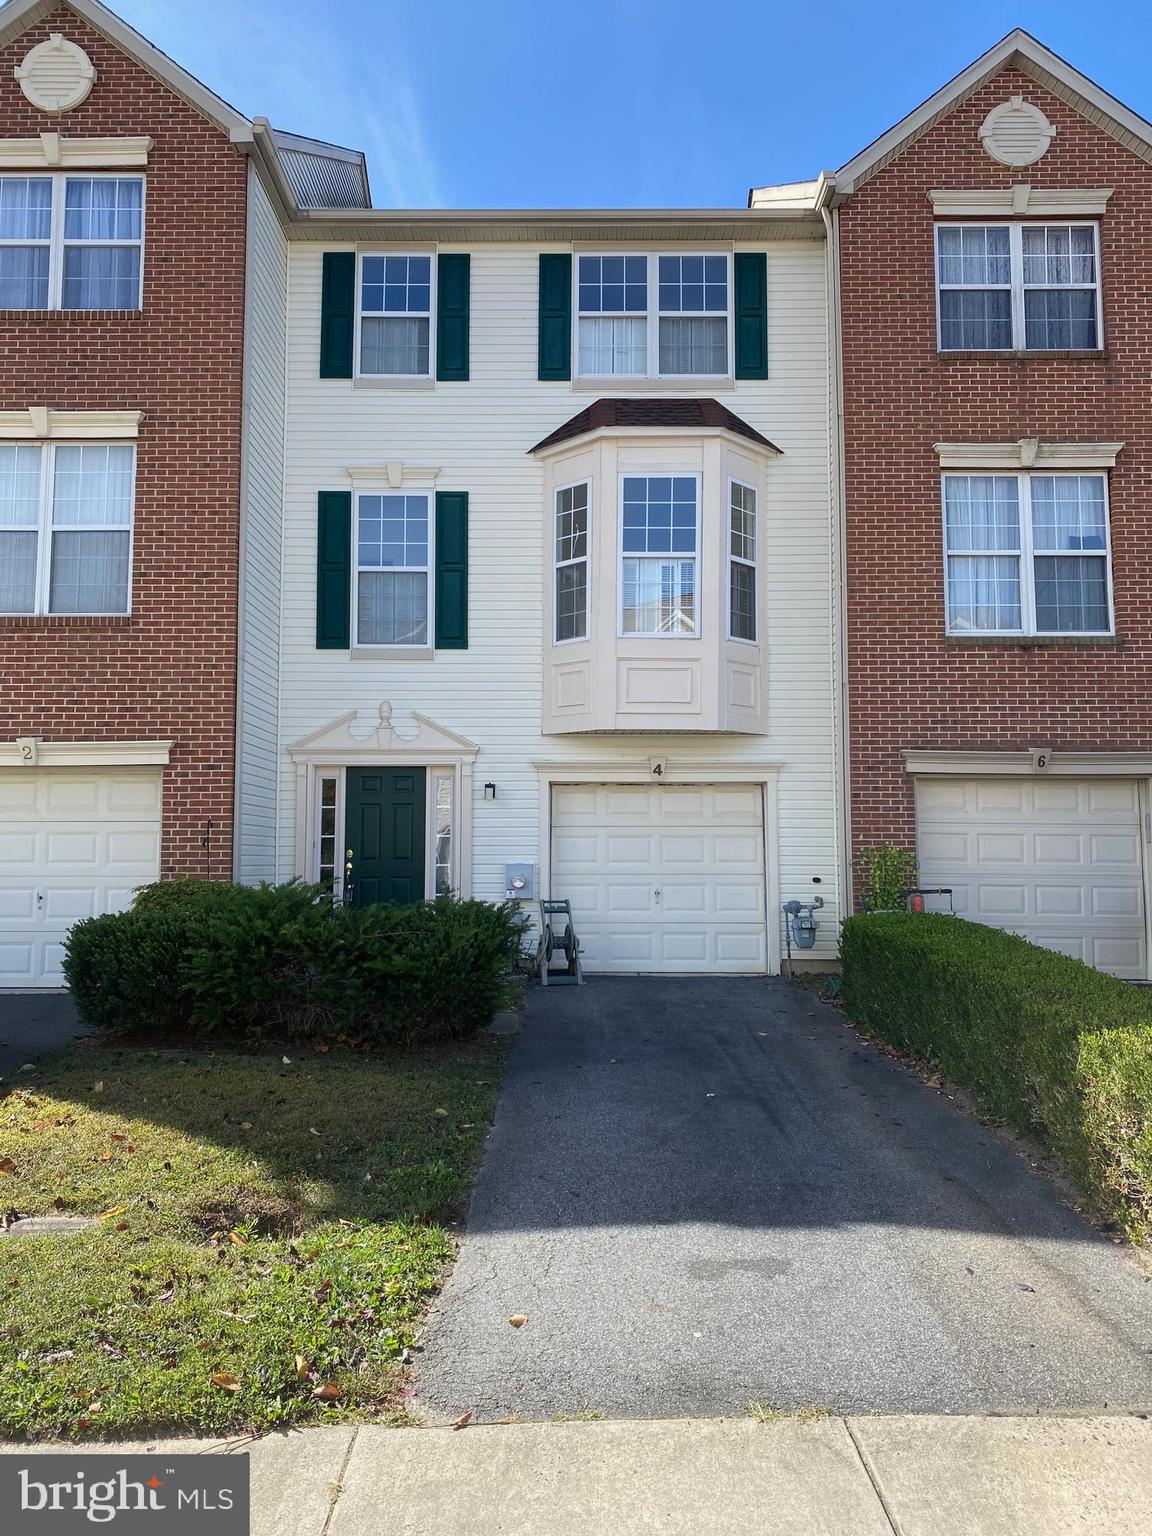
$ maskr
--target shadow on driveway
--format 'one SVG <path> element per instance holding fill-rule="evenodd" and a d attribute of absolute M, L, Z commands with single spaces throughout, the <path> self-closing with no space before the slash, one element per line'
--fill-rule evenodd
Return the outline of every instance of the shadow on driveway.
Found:
<path fill-rule="evenodd" d="M 0 1077 L 44 1052 L 55 1049 L 88 1032 L 79 1022 L 69 993 L 29 992 L 25 993 L 0 993 Z"/>
<path fill-rule="evenodd" d="M 419 1405 L 432 1414 L 542 1417 L 585 1410 L 617 1416 L 738 1413 L 753 1399 L 785 1410 L 814 1404 L 840 1412 L 985 1412 L 1152 1407 L 1152 1281 L 1131 1252 L 1100 1237 L 1011 1146 L 851 1032 L 835 1013 L 780 980 L 593 977 L 583 988 L 529 991 L 524 1034 L 516 1041 L 458 1263 L 432 1316 L 417 1371 Z"/>

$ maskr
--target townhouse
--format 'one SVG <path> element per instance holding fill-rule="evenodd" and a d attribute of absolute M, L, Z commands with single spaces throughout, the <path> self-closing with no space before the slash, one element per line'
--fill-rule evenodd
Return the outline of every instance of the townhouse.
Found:
<path fill-rule="evenodd" d="M 0 15 L 0 367 L 0 986 L 55 986 L 68 924 L 127 902 L 134 886 L 162 875 L 317 880 L 346 902 L 460 895 L 569 898 L 589 971 L 776 972 L 789 940 L 785 901 L 818 905 L 813 965 L 832 964 L 855 853 L 893 841 L 919 854 L 921 884 L 949 890 L 948 905 L 1139 980 L 1148 977 L 1148 607 L 1144 239 L 1152 128 L 1025 34 L 1014 33 L 845 166 L 808 183 L 754 189 L 746 209 L 402 211 L 372 208 L 363 155 L 246 120 L 93 0 L 11 0 Z"/>
<path fill-rule="evenodd" d="M 249 783 L 260 732 L 259 696 L 275 687 L 278 586 L 242 531 L 242 504 L 255 522 L 280 519 L 281 463 L 243 423 L 283 396 L 276 351 L 277 245 L 269 245 L 268 158 L 308 196 L 339 196 L 344 182 L 365 186 L 361 157 L 338 156 L 245 119 L 94 0 L 10 0 L 0 17 L 0 988 L 59 986 L 63 939 L 72 921 L 127 904 L 134 887 L 160 876 L 232 876 L 237 773 Z M 238 699 L 238 660 L 244 653 L 246 695 Z M 237 712 L 249 720 L 237 748 Z"/>
<path fill-rule="evenodd" d="M 825 240 L 820 216 L 754 210 L 401 213 L 371 209 L 300 211 L 286 198 L 280 210 L 289 256 L 279 719 L 275 760 L 279 826 L 250 834 L 240 805 L 242 878 L 305 876 L 354 901 L 419 897 L 450 889 L 487 899 L 570 899 L 589 969 L 757 973 L 780 968 L 783 899 L 824 900 L 816 957 L 833 958 L 840 897 L 834 739 Z"/>
<path fill-rule="evenodd" d="M 840 296 L 848 707 L 852 839 L 856 848 L 892 841 L 918 852 L 922 885 L 952 890 L 940 903 L 1136 980 L 1148 979 L 1152 611 L 1149 260 L 1152 225 L 1152 127 L 1026 33 L 1014 32 L 825 182 Z"/>

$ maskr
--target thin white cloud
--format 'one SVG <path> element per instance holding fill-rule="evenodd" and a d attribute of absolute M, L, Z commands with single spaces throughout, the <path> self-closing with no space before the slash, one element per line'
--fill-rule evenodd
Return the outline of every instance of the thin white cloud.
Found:
<path fill-rule="evenodd" d="M 277 127 L 342 143 L 366 151 L 375 201 L 387 207 L 443 207 L 443 178 L 426 128 L 427 120 L 413 68 L 394 27 L 386 27 L 383 13 L 366 25 L 360 13 L 353 25 L 349 3 L 312 5 L 300 0 L 274 6 L 270 0 L 233 0 L 221 14 L 211 0 L 176 6 L 172 0 L 122 0 L 121 15 L 244 114 L 268 116 Z"/>

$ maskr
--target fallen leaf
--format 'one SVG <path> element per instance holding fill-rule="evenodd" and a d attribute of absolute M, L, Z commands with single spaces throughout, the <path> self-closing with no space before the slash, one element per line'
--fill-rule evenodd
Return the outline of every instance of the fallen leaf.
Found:
<path fill-rule="evenodd" d="M 233 1376 L 226 1372 L 218 1372 L 213 1374 L 211 1378 L 212 1384 L 221 1389 L 232 1392 L 237 1392 L 241 1390 L 241 1383 Z"/>
<path fill-rule="evenodd" d="M 7 1175 L 15 1174 L 17 1170 L 17 1165 L 11 1157 L 5 1156 L 0 1161 L 0 1173 Z"/>
<path fill-rule="evenodd" d="M 437 1107 L 434 1112 L 435 1116 L 441 1118 L 447 1118 L 449 1113 L 448 1109 Z"/>
<path fill-rule="evenodd" d="M 510 1425 L 520 1423 L 521 1419 L 519 1413 L 512 1413 L 507 1416 L 494 1422 L 499 1425 Z"/>
<path fill-rule="evenodd" d="M 124 1205 L 117 1205 L 100 1214 L 98 1220 L 104 1220 L 124 1214 L 128 1208 Z"/>
<path fill-rule="evenodd" d="M 343 1392 L 334 1384 L 329 1382 L 318 1386 L 313 1390 L 312 1395 L 315 1399 L 326 1401 L 336 1401 L 343 1397 Z"/>
<path fill-rule="evenodd" d="M 104 1084 L 103 1080 L 99 1080 L 94 1083 L 92 1091 L 94 1093 L 103 1093 L 104 1089 Z"/>
<path fill-rule="evenodd" d="M 112 1133 L 110 1137 L 111 1140 L 118 1143 L 127 1141 L 127 1137 L 122 1134 Z"/>
<path fill-rule="evenodd" d="M 282 1056 L 282 1064 L 288 1065 L 292 1063 L 292 1059 L 286 1056 Z"/>
<path fill-rule="evenodd" d="M 527 1315 L 521 1314 L 516 1314 L 508 1318 L 509 1324 L 515 1328 L 521 1328 L 528 1320 Z"/>
<path fill-rule="evenodd" d="M 470 1423 L 472 1416 L 472 1411 L 470 1410 L 462 1414 L 457 1419 L 453 1421 L 451 1427 L 455 1430 L 459 1430 L 464 1428 Z"/>
<path fill-rule="evenodd" d="M 126 1222 L 118 1222 L 114 1230 L 119 1232 L 129 1231 L 129 1224 Z"/>
<path fill-rule="evenodd" d="M 310 1373 L 308 1364 L 304 1356 L 297 1354 L 295 1357 L 295 1367 L 297 1374 L 300 1379 L 307 1379 Z"/>
<path fill-rule="evenodd" d="M 228 1234 L 228 1238 L 231 1243 L 236 1246 L 242 1247 L 247 1245 L 247 1239 L 241 1234 L 235 1230 L 231 1230 Z"/>
<path fill-rule="evenodd" d="M 97 1414 L 102 1411 L 102 1403 L 97 1401 L 90 1404 L 85 1412 L 90 1416 Z"/>
<path fill-rule="evenodd" d="M 253 1129 L 253 1126 L 252 1122 L 245 1121 L 240 1123 L 240 1128 L 245 1131 L 249 1131 Z"/>
<path fill-rule="evenodd" d="M 1035 1289 L 1033 1286 L 1023 1283 L 1017 1283 L 1017 1289 L 1023 1292 L 1035 1294 Z"/>
<path fill-rule="evenodd" d="M 54 1210 L 61 1211 L 67 1208 L 67 1203 L 62 1197 L 58 1196 L 52 1202 Z"/>
<path fill-rule="evenodd" d="M 205 1352 L 212 1350 L 214 1347 L 214 1341 L 207 1339 L 202 1339 L 194 1346 L 198 1351 Z"/>
<path fill-rule="evenodd" d="M 100 1154 L 99 1161 L 110 1161 L 113 1153 L 107 1149 Z"/>

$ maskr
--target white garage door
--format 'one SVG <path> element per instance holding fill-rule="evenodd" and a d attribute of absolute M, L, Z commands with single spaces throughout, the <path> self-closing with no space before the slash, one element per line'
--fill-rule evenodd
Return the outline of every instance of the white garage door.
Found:
<path fill-rule="evenodd" d="M 0 988 L 61 987 L 64 935 L 75 920 L 127 907 L 135 887 L 158 878 L 161 816 L 161 780 L 159 770 L 44 770 L 32 769 L 0 770 Z"/>
<path fill-rule="evenodd" d="M 1117 779 L 922 779 L 916 784 L 920 880 L 924 886 L 951 886 L 958 915 L 1004 928 L 1120 976 L 1142 979 L 1148 977 L 1145 937 L 1142 817 L 1137 782 Z"/>
<path fill-rule="evenodd" d="M 762 792 L 756 785 L 585 785 L 553 787 L 552 897 L 570 899 L 587 971 L 599 972 L 761 973 L 767 970 Z"/>

